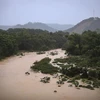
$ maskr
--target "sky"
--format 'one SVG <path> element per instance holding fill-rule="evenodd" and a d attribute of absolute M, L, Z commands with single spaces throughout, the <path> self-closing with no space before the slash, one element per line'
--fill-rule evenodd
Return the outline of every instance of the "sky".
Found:
<path fill-rule="evenodd" d="M 95 17 L 100 17 L 100 0 L 0 0 L 0 25 L 9 25 L 24 24 L 30 22 L 35 22 L 50 23 L 67 24 L 74 24 L 74 25 L 81 21 L 90 17 L 93 17 L 93 9 L 95 13 Z"/>

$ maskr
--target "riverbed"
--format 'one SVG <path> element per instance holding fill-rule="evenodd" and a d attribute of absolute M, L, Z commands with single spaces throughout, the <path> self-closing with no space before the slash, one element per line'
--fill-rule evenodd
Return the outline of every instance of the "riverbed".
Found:
<path fill-rule="evenodd" d="M 77 89 L 74 87 L 68 87 L 68 83 L 66 83 L 60 87 L 58 87 L 56 83 L 57 79 L 52 77 L 51 75 L 47 75 L 40 73 L 36 73 L 30 70 L 30 66 L 32 66 L 35 61 L 38 61 L 46 57 L 50 57 L 52 60 L 56 58 L 62 58 L 66 56 L 64 53 L 66 52 L 60 49 L 56 49 L 54 50 L 48 51 L 44 54 L 40 54 L 39 56 L 36 52 L 33 52 L 25 53 L 25 56 L 14 56 L 7 58 L 4 60 L 0 61 L 0 100 L 100 100 L 100 89 L 91 90 L 82 88 L 81 89 Z M 48 76 L 52 78 L 51 79 L 50 83 L 45 84 L 41 82 L 40 81 L 41 78 L 46 77 L 44 76 Z M 51 53 L 53 51 L 57 51 L 58 53 L 58 55 L 50 55 L 50 51 Z M 30 75 L 26 75 L 25 72 L 28 72 L 26 71 L 30 72 Z M 58 91 L 55 94 L 54 90 Z"/>

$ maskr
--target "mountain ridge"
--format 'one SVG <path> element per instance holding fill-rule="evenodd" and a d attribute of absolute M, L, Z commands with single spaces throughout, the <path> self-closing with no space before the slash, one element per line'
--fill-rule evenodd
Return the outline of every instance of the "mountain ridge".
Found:
<path fill-rule="evenodd" d="M 47 25 L 57 30 L 59 30 L 63 31 L 67 29 L 71 28 L 75 25 L 69 24 L 62 24 L 52 23 L 48 23 Z"/>
<path fill-rule="evenodd" d="M 90 18 L 82 20 L 82 21 L 77 24 L 73 27 L 66 30 L 67 32 L 71 33 L 75 32 L 73 33 L 80 33 L 81 34 L 83 32 L 88 30 L 95 31 L 98 29 L 100 29 L 100 18 L 96 17 L 95 18 L 91 17 Z"/>
<path fill-rule="evenodd" d="M 54 32 L 57 31 L 57 30 L 51 27 L 50 27 L 46 24 L 40 22 L 36 22 L 32 23 L 33 22 L 28 22 L 28 23 L 21 25 L 23 24 L 11 25 L 13 26 L 5 25 L 0 25 L 0 29 L 7 30 L 10 28 L 14 28 L 12 29 L 16 28 L 20 28 L 33 29 L 37 29 L 46 30 L 50 32 Z"/>
<path fill-rule="evenodd" d="M 23 24 L 11 25 L 13 26 L 5 25 L 0 25 L 0 29 L 6 30 L 10 28 L 24 28 L 28 29 L 26 28 L 33 29 L 39 29 L 46 30 L 50 32 L 63 31 L 66 29 L 70 28 L 74 25 L 68 24 L 52 24 L 54 23 L 50 24 L 47 24 L 39 22 L 33 22 L 35 23 L 29 22 L 28 23 L 21 25 Z"/>
<path fill-rule="evenodd" d="M 51 27 L 50 27 L 47 25 L 43 23 L 38 22 L 32 23 L 33 22 L 29 22 L 23 25 L 19 24 L 18 24 L 12 27 L 13 28 L 20 28 L 33 29 L 39 29 L 46 30 L 50 32 L 54 32 L 57 31 L 57 30 Z"/>

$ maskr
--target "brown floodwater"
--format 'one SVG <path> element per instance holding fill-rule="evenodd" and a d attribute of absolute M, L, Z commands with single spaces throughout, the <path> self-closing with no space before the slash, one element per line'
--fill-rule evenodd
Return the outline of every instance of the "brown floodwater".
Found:
<path fill-rule="evenodd" d="M 65 51 L 62 51 L 61 49 L 57 49 L 52 51 L 58 51 L 58 55 L 53 56 L 49 55 L 49 52 L 51 51 L 46 52 L 46 54 L 37 55 L 35 52 L 27 53 L 24 54 L 26 55 L 21 57 L 19 56 L 15 56 L 7 58 L 4 60 L 0 61 L 0 100 L 100 100 L 100 89 L 91 90 L 82 88 L 79 90 L 74 87 L 68 87 L 68 83 L 66 83 L 60 87 L 58 87 L 56 83 L 57 79 L 56 78 L 52 78 L 52 76 L 48 75 L 40 74 L 42 73 L 37 73 L 30 71 L 30 67 L 36 60 L 40 60 L 45 57 L 49 57 L 53 59 L 66 56 L 64 54 Z M 50 76 L 51 78 L 51 79 L 50 83 L 45 84 L 41 82 L 40 83 L 40 78 L 42 78 L 45 76 Z M 30 75 L 25 75 L 25 72 L 28 72 L 26 71 L 30 72 Z M 58 91 L 56 92 L 58 93 L 54 93 L 54 90 Z"/>

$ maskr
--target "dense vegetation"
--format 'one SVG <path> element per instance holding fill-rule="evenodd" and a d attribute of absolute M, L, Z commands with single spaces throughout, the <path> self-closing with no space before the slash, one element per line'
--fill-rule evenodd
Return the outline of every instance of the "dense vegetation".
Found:
<path fill-rule="evenodd" d="M 78 34 L 72 34 L 68 36 L 68 40 L 66 48 L 66 51 L 70 54 L 68 55 L 73 55 L 78 56 L 78 55 L 85 58 L 84 60 L 85 66 L 94 67 L 99 67 L 100 65 L 100 33 L 88 31 L 84 32 L 82 35 Z"/>
<path fill-rule="evenodd" d="M 53 74 L 58 72 L 58 68 L 53 66 L 54 65 L 50 64 L 51 59 L 49 58 L 45 58 L 40 61 L 38 63 L 37 60 L 34 64 L 36 65 L 31 66 L 31 69 L 35 71 L 39 71 L 45 74 Z"/>
<path fill-rule="evenodd" d="M 6 31 L 2 30 L 0 30 L 0 59 L 1 59 L 5 57 L 10 56 L 17 53 L 18 52 L 22 50 L 27 51 L 43 51 L 51 49 L 59 48 L 63 47 L 62 46 L 66 41 L 67 40 L 65 36 L 67 34 L 64 32 L 56 32 L 54 33 L 50 32 L 37 29 L 36 30 L 32 29 L 10 29 Z"/>
<path fill-rule="evenodd" d="M 84 33 L 80 35 L 80 34 L 73 33 L 73 34 L 67 36 L 68 42 L 67 40 L 66 47 L 66 52 L 68 53 L 69 57 L 64 59 L 57 59 L 53 62 L 67 63 L 67 65 L 64 65 L 64 63 L 61 67 L 60 65 L 61 69 L 61 73 L 63 73 L 63 74 L 75 79 L 83 79 L 81 80 L 85 79 L 87 81 L 84 81 L 88 83 L 92 86 L 95 87 L 99 87 L 100 85 L 100 33 L 89 31 L 85 31 Z"/>

